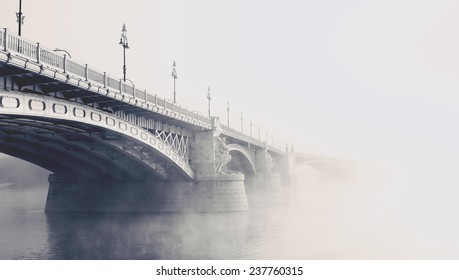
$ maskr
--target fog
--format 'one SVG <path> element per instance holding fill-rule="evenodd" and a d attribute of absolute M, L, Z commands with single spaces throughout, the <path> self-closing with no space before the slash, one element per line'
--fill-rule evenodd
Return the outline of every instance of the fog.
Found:
<path fill-rule="evenodd" d="M 9 229 L 3 232 L 1 240 L 3 252 L 0 258 L 103 259 L 454 259 L 459 257 L 456 239 L 459 232 L 459 225 L 455 216 L 458 207 L 455 201 L 457 177 L 451 171 L 455 168 L 445 168 L 439 165 L 418 164 L 411 169 L 401 164 L 395 165 L 372 161 L 347 161 L 345 173 L 339 172 L 338 177 L 333 168 L 320 170 L 310 166 L 298 166 L 296 183 L 282 186 L 281 203 L 259 204 L 248 212 L 237 213 L 181 214 L 50 214 L 44 216 L 43 212 L 47 189 L 46 178 L 47 172 L 20 161 L 2 156 L 1 173 L 22 170 L 35 176 L 28 177 L 14 176 L 2 183 L 2 213 L 7 214 L 0 217 L 0 222 Z M 41 188 L 37 188 L 37 179 L 42 182 Z"/>
<path fill-rule="evenodd" d="M 110 4 L 109 16 L 105 16 L 107 2 L 94 0 L 66 1 L 45 0 L 24 2 L 25 23 L 22 35 L 52 49 L 58 47 L 68 50 L 76 60 L 116 76 L 121 76 L 121 49 L 118 44 L 122 24 L 126 23 L 129 37 L 128 76 L 136 86 L 164 98 L 172 98 L 171 66 L 175 59 L 179 78 L 177 82 L 178 104 L 206 113 L 208 86 L 212 89 L 212 114 L 221 116 L 222 123 L 226 122 L 226 103 L 231 102 L 231 125 L 239 130 L 243 111 L 246 131 L 252 118 L 255 132 L 260 124 L 262 135 L 293 145 L 296 151 L 343 158 L 350 165 L 344 178 L 309 166 L 299 166 L 297 183 L 284 187 L 282 208 L 254 209 L 240 216 L 217 216 L 140 217 L 129 222 L 122 218 L 71 217 L 73 223 L 50 217 L 42 223 L 48 227 L 42 233 L 46 240 L 26 244 L 48 244 L 35 253 L 24 256 L 54 257 L 87 257 L 85 248 L 97 247 L 103 252 L 93 257 L 148 258 L 293 258 L 329 259 L 366 258 L 411 259 L 457 258 L 459 225 L 456 218 L 459 180 L 459 134 L 456 129 L 459 112 L 458 54 L 459 42 L 456 35 L 459 6 L 455 1 L 294 1 L 232 1 L 224 3 L 206 0 L 192 1 L 131 1 L 131 5 L 116 1 Z M 22 201 L 37 201 L 32 212 L 44 208 L 48 172 L 0 154 L 0 191 L 11 207 L 20 207 Z M 2 4 L 2 26 L 14 32 L 16 28 L 14 13 L 17 9 L 17 1 L 9 0 Z M 82 248 L 76 255 L 69 255 L 65 248 Z M 16 198 L 9 190 L 20 190 L 24 195 Z M 127 255 L 121 255 L 123 246 L 133 248 Z M 38 197 L 26 192 L 33 189 L 42 191 Z M 117 235 L 126 226 L 129 234 Z M 22 256 L 12 253 L 6 257 Z"/>
<path fill-rule="evenodd" d="M 50 172 L 35 165 L 16 158 L 5 155 L 0 153 L 0 187 L 9 187 L 19 189 L 42 188 L 42 189 L 47 188 L 48 184 L 47 182 L 48 176 Z"/>

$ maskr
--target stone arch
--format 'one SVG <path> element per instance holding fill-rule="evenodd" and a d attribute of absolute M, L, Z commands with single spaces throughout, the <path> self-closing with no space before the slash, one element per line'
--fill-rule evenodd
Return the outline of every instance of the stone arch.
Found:
<path fill-rule="evenodd" d="M 257 173 L 257 169 L 256 168 L 254 155 L 249 151 L 240 145 L 236 144 L 227 144 L 227 147 L 230 153 L 233 152 L 237 153 L 243 160 L 247 162 L 246 166 L 250 167 L 249 168 L 248 172 L 254 175 L 258 174 Z M 235 170 L 238 171 L 240 170 Z"/>

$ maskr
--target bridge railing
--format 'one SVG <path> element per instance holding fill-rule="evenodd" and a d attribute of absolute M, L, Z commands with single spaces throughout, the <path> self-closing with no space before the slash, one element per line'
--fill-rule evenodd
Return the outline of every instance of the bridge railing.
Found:
<path fill-rule="evenodd" d="M 246 134 L 242 132 L 225 125 L 221 125 L 222 131 L 223 129 L 223 134 L 246 142 L 259 147 L 263 147 L 267 148 L 271 151 L 275 152 L 279 154 L 283 154 L 287 152 L 280 147 L 281 146 L 271 145 L 266 141 L 262 141 L 261 139 L 254 138 L 253 136 L 246 135 Z"/>
<path fill-rule="evenodd" d="M 0 29 L 0 49 L 6 52 L 9 52 L 48 67 L 54 70 L 60 71 L 66 74 L 102 87 L 145 102 L 153 104 L 158 107 L 163 108 L 203 123 L 205 127 L 210 128 L 210 119 L 194 112 L 183 108 L 166 100 L 150 94 L 145 90 L 139 90 L 133 85 L 127 84 L 121 79 L 116 79 L 112 77 L 105 72 L 100 71 L 71 59 L 68 56 L 59 54 L 48 48 L 44 47 L 37 43 L 24 38 L 10 32 L 6 28 Z"/>

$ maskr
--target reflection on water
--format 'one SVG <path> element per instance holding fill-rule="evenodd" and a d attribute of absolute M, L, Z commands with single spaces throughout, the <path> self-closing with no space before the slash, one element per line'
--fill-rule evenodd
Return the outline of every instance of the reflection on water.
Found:
<path fill-rule="evenodd" d="M 301 174 L 309 179 L 289 187 L 285 186 L 280 205 L 263 203 L 263 207 L 244 213 L 168 214 L 44 214 L 47 188 L 22 188 L 9 184 L 2 185 L 0 189 L 0 259 L 434 259 L 459 258 L 459 246 L 456 241 L 459 233 L 459 223 L 454 217 L 457 207 L 453 198 L 447 198 L 446 191 L 446 181 L 441 187 L 420 189 L 420 182 L 414 185 L 386 174 L 369 174 L 370 180 L 357 180 L 339 183 L 322 180 L 321 175 L 313 170 L 303 170 Z"/>
<path fill-rule="evenodd" d="M 226 214 L 104 214 L 47 214 L 49 258 L 56 259 L 218 259 L 239 258 L 245 241 L 247 228 L 247 213 L 230 213 Z"/>

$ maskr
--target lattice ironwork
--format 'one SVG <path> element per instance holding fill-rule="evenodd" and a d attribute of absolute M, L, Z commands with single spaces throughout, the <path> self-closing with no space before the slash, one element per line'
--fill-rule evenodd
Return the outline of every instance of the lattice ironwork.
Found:
<path fill-rule="evenodd" d="M 188 162 L 189 155 L 188 154 L 188 150 L 189 140 L 187 136 L 185 136 L 163 131 L 155 130 L 155 135 L 163 141 L 183 158 Z"/>
<path fill-rule="evenodd" d="M 187 162 L 189 158 L 188 151 L 188 136 L 181 135 L 174 133 L 156 129 L 155 121 L 147 119 L 141 116 L 137 116 L 134 114 L 127 114 L 121 111 L 116 111 L 115 115 L 129 122 L 133 123 L 142 127 L 153 133 L 157 137 L 165 143 L 169 147 L 179 154 L 179 156 Z"/>

